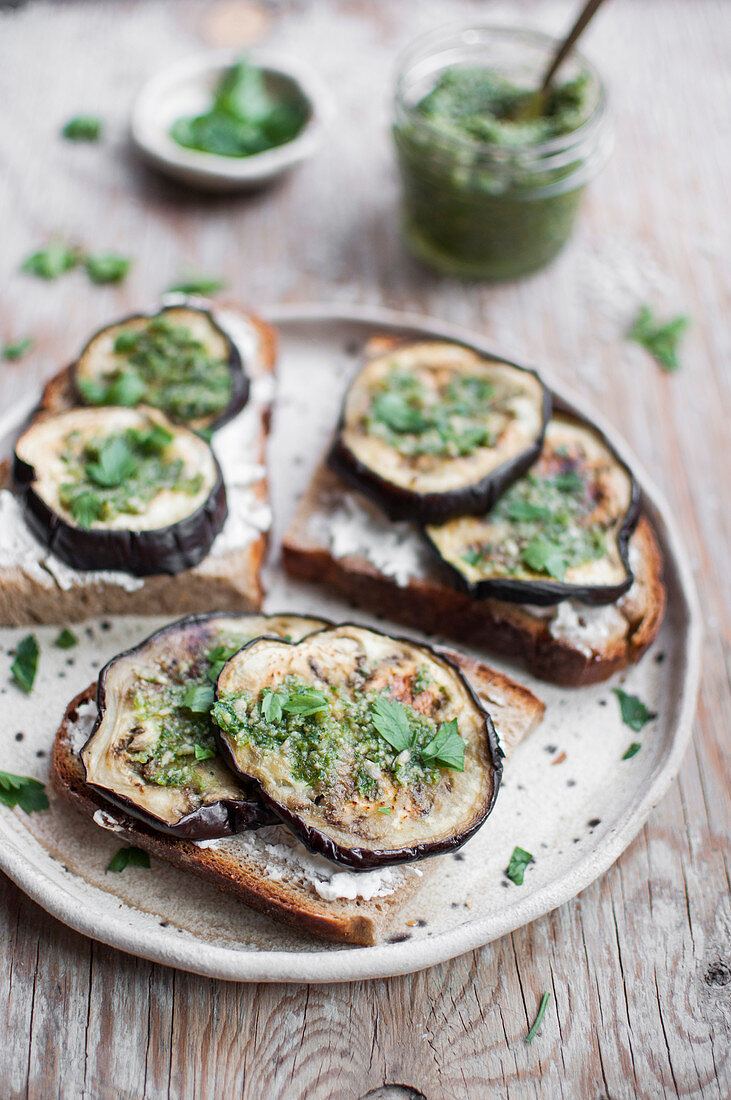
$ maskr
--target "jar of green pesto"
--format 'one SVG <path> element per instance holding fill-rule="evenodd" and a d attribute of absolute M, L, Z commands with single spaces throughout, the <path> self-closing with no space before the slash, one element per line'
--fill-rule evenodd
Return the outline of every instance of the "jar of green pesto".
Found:
<path fill-rule="evenodd" d="M 393 132 L 402 183 L 402 218 L 406 243 L 416 257 L 444 273 L 479 279 L 510 279 L 542 267 L 555 256 L 570 237 L 585 186 L 605 162 L 612 144 L 604 87 L 595 69 L 576 51 L 566 60 L 538 113 L 533 95 L 557 45 L 552 37 L 536 32 L 501 27 L 473 26 L 438 30 L 421 38 L 403 55 L 396 80 Z"/>

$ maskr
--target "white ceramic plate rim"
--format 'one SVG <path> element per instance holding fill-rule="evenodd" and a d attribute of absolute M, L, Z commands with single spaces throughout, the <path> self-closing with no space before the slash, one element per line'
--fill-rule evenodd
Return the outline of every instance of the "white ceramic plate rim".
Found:
<path fill-rule="evenodd" d="M 496 914 L 488 914 L 424 940 L 357 948 L 331 948 L 310 952 L 233 949 L 187 940 L 177 943 L 171 951 L 170 938 L 161 930 L 147 929 L 143 939 L 124 916 L 104 916 L 101 926 L 87 904 L 53 881 L 43 865 L 49 858 L 43 849 L 19 848 L 17 830 L 0 820 L 0 868 L 29 896 L 59 920 L 94 939 L 141 957 L 214 978 L 237 981 L 318 983 L 370 979 L 407 973 L 434 965 L 484 945 L 532 921 L 573 898 L 608 869 L 629 844 L 676 777 L 690 738 L 699 680 L 701 631 L 697 598 L 688 560 L 666 502 L 626 445 L 602 417 L 559 384 L 555 393 L 596 424 L 633 469 L 653 512 L 664 528 L 664 539 L 676 566 L 688 621 L 685 675 L 671 748 L 656 769 L 644 793 L 624 822 L 564 875 L 516 901 Z M 310 304 L 274 306 L 261 312 L 275 324 L 342 322 L 410 330 L 427 335 L 465 341 L 487 352 L 495 351 L 484 338 L 459 326 L 385 308 Z M 542 377 L 553 387 L 549 373 L 541 369 Z"/>

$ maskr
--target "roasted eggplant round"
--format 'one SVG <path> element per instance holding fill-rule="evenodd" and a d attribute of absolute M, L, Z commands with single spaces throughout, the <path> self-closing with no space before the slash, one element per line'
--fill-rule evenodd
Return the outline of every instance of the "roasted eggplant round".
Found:
<path fill-rule="evenodd" d="M 262 634 L 286 636 L 296 640 L 323 626 L 322 621 L 300 617 L 220 614 L 187 617 L 160 630 L 135 647 L 112 659 L 101 671 L 97 690 L 98 718 L 81 754 L 88 784 L 110 802 L 162 832 L 190 839 L 214 838 L 280 821 L 233 773 L 221 761 L 209 713 L 214 697 L 214 681 L 225 660 L 246 642 Z"/>
<path fill-rule="evenodd" d="M 370 497 L 391 519 L 439 523 L 457 515 L 484 513 L 539 455 L 551 407 L 550 393 L 533 371 L 481 355 L 465 345 L 441 341 L 424 341 L 399 345 L 368 362 L 350 386 L 327 462 L 337 475 Z"/>
<path fill-rule="evenodd" d="M 226 495 L 220 468 L 208 443 L 188 428 L 173 423 L 157 409 L 78 408 L 36 421 L 22 434 L 15 448 L 14 477 L 23 493 L 26 519 L 36 536 L 59 557 L 78 570 L 122 570 L 136 575 L 175 574 L 196 565 L 208 552 L 227 515 Z"/>
<path fill-rule="evenodd" d="M 219 727 L 222 750 L 230 766 L 243 780 L 254 783 L 263 802 L 313 851 L 356 872 L 411 861 L 458 848 L 481 826 L 495 803 L 502 767 L 492 721 L 455 664 L 429 647 L 347 623 L 316 633 L 295 644 L 265 637 L 249 644 L 223 667 L 217 683 L 213 720 Z"/>
<path fill-rule="evenodd" d="M 74 383 L 82 403 L 89 405 L 153 406 L 162 410 L 172 419 L 198 430 L 218 428 L 243 408 L 249 397 L 249 381 L 237 347 L 208 311 L 184 305 L 167 307 L 152 315 L 134 315 L 101 330 L 87 343 L 74 367 Z"/>
<path fill-rule="evenodd" d="M 537 605 L 553 605 L 570 598 L 594 605 L 613 603 L 630 588 L 633 578 L 628 559 L 628 542 L 639 516 L 639 490 L 631 472 L 596 428 L 568 413 L 555 413 L 549 424 L 541 456 L 532 469 L 514 484 L 489 513 L 481 517 L 463 516 L 442 525 L 426 527 L 427 539 L 460 587 L 476 596 Z"/>

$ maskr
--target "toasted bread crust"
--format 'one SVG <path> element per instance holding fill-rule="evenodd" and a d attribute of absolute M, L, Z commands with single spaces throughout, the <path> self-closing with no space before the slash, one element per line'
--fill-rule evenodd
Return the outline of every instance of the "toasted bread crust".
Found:
<path fill-rule="evenodd" d="M 437 565 L 402 586 L 363 556 L 334 557 L 327 539 L 326 511 L 344 490 L 336 476 L 324 467 L 319 468 L 282 543 L 282 560 L 287 571 L 294 576 L 330 586 L 354 603 L 420 630 L 456 638 L 524 663 L 533 675 L 562 686 L 583 686 L 601 682 L 640 658 L 658 634 L 665 608 L 666 594 L 662 579 L 662 555 L 648 518 L 641 517 L 632 540 L 637 558 L 635 587 L 620 604 L 627 625 L 622 633 L 605 639 L 598 653 L 552 635 L 549 623 L 518 604 L 491 599 L 477 600 L 451 586 Z M 317 535 L 313 536 L 311 518 L 319 513 L 325 513 Z"/>
<path fill-rule="evenodd" d="M 100 614 L 168 614 L 172 616 L 216 610 L 255 611 L 261 608 L 264 593 L 260 580 L 260 572 L 268 541 L 266 534 L 260 534 L 244 547 L 205 558 L 194 568 L 175 575 L 156 575 L 144 578 L 144 585 L 129 591 L 121 586 L 101 580 L 63 587 L 44 569 L 25 569 L 22 565 L 0 567 L 0 625 L 76 622 Z M 73 367 L 72 363 L 50 379 L 44 389 L 35 416 L 41 418 L 67 410 L 78 403 L 73 390 Z M 258 374 L 272 374 L 276 363 L 276 332 L 270 325 L 247 313 L 259 336 Z M 252 458 L 258 463 L 266 465 L 266 442 L 272 414 L 268 405 L 262 412 L 257 452 Z M 266 477 L 252 486 L 252 492 L 263 505 L 268 499 L 268 485 Z M 224 308 L 238 308 L 228 304 Z"/>
<path fill-rule="evenodd" d="M 62 798 L 90 820 L 99 809 L 114 817 L 119 837 L 182 870 L 195 874 L 254 909 L 290 926 L 327 940 L 367 946 L 379 942 L 390 929 L 400 904 L 425 881 L 414 875 L 400 886 L 396 894 L 362 903 L 324 901 L 293 882 L 270 880 L 253 858 L 248 865 L 240 860 L 235 862 L 214 848 L 203 848 L 191 841 L 165 836 L 106 802 L 103 797 L 86 784 L 83 766 L 73 747 L 71 732 L 81 706 L 95 699 L 96 685 L 92 684 L 69 703 L 54 742 L 51 763 L 52 782 Z M 506 755 L 510 755 L 519 742 L 529 735 L 541 721 L 545 706 L 531 691 L 509 678 L 464 655 L 450 652 L 450 656 L 461 666 L 479 696 L 489 706 Z M 426 872 L 438 867 L 439 858 L 421 864 Z"/>

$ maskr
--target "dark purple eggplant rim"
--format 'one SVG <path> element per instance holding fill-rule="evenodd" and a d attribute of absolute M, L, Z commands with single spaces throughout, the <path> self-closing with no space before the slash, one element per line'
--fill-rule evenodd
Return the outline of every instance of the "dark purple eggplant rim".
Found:
<path fill-rule="evenodd" d="M 237 415 L 247 404 L 250 394 L 250 379 L 236 345 L 223 327 L 217 321 L 212 310 L 182 301 L 179 303 L 164 305 L 154 311 L 133 313 L 100 328 L 89 338 L 72 365 L 72 379 L 74 392 L 81 406 L 99 408 L 104 406 L 90 405 L 84 401 L 76 382 L 79 363 L 86 353 L 91 343 L 108 330 L 141 318 L 154 319 L 171 310 L 184 309 L 205 314 L 214 328 L 223 336 L 229 348 L 228 366 L 231 379 L 231 398 L 225 409 L 209 423 L 202 424 L 198 430 L 215 431 Z M 161 409 L 174 423 L 182 423 L 190 428 L 191 422 L 175 418 L 164 409 Z"/>
<path fill-rule="evenodd" d="M 46 503 L 33 487 L 36 479 L 35 467 L 18 456 L 17 447 L 26 434 L 47 421 L 32 422 L 19 438 L 13 458 L 13 478 L 22 493 L 23 509 L 26 522 L 37 538 L 57 556 L 75 569 L 94 571 L 101 570 L 122 571 L 137 576 L 166 574 L 174 575 L 193 567 L 206 557 L 216 537 L 222 529 L 228 514 L 227 496 L 220 466 L 211 448 L 211 453 L 215 466 L 216 478 L 207 499 L 192 513 L 176 523 L 165 527 L 138 531 L 131 529 L 84 529 L 67 522 Z M 194 431 L 178 423 L 172 422 L 177 430 Z"/>
<path fill-rule="evenodd" d="M 237 652 L 243 652 L 256 642 L 272 641 L 294 646 L 328 630 L 349 627 L 362 630 L 427 651 L 431 658 L 449 667 L 463 683 L 473 703 L 484 717 L 488 753 L 492 767 L 492 790 L 488 804 L 474 821 L 454 837 L 435 842 L 422 842 L 407 848 L 385 849 L 343 848 L 318 829 L 308 826 L 296 815 L 287 810 L 265 791 L 261 783 L 238 767 L 234 753 L 221 729 L 216 730 L 221 752 L 225 761 L 234 774 L 252 784 L 259 798 L 304 845 L 310 851 L 354 872 L 365 872 L 383 867 L 404 864 L 457 850 L 463 846 L 485 822 L 495 805 L 502 776 L 502 752 L 492 718 L 458 664 L 449 656 L 428 643 L 418 641 L 403 635 L 395 635 L 350 621 L 323 627 L 295 643 L 276 636 L 262 636 L 249 642 Z M 219 688 L 217 680 L 215 690 L 217 700 Z"/>
<path fill-rule="evenodd" d="M 98 714 L 90 734 L 78 754 L 84 773 L 87 785 L 108 802 L 162 833 L 184 839 L 215 839 L 241 832 L 280 823 L 280 817 L 275 815 L 256 798 L 222 799 L 205 805 L 181 818 L 172 826 L 127 798 L 89 781 L 82 753 L 89 745 L 102 724 L 106 707 L 106 680 L 109 670 L 120 660 L 137 656 L 147 645 L 176 630 L 199 625 L 203 626 L 214 619 L 241 619 L 249 615 L 253 618 L 261 617 L 258 612 L 244 613 L 225 611 L 189 615 L 166 625 L 133 646 L 112 657 L 101 669 L 97 681 L 96 698 Z M 278 613 L 277 617 L 311 618 L 300 613 Z"/>
<path fill-rule="evenodd" d="M 363 493 L 393 521 L 404 520 L 422 523 L 440 523 L 460 515 L 482 513 L 492 507 L 503 494 L 534 462 L 540 454 L 552 409 L 552 394 L 536 370 L 497 355 L 489 354 L 475 346 L 463 341 L 423 337 L 408 339 L 397 345 L 400 350 L 424 343 L 449 343 L 475 353 L 482 359 L 490 359 L 535 377 L 542 389 L 542 425 L 540 433 L 533 445 L 500 465 L 475 484 L 439 493 L 420 494 L 394 485 L 358 459 L 342 440 L 347 400 L 352 387 L 371 359 L 365 359 L 347 388 L 337 426 L 326 460 L 328 467 L 347 484 Z"/>
<path fill-rule="evenodd" d="M 569 406 L 554 395 L 554 408 L 556 412 L 564 413 L 596 433 L 617 463 L 629 475 L 631 486 L 631 497 L 624 521 L 616 538 L 618 552 L 626 573 L 625 579 L 616 585 L 565 584 L 554 580 L 529 580 L 498 578 L 469 581 L 459 568 L 444 558 L 424 527 L 420 527 L 420 532 L 429 550 L 445 571 L 454 587 L 477 599 L 494 599 L 537 606 L 552 606 L 571 598 L 590 606 L 600 606 L 614 603 L 628 591 L 634 582 L 634 575 L 629 564 L 629 541 L 636 528 L 642 509 L 642 497 L 640 488 L 631 469 L 619 456 L 601 429 L 587 419 L 576 414 Z"/>

